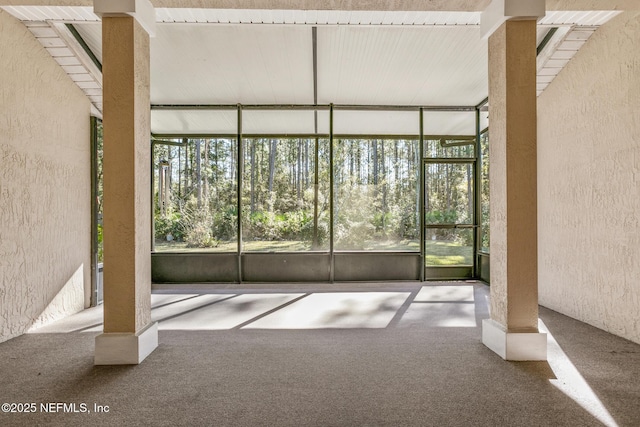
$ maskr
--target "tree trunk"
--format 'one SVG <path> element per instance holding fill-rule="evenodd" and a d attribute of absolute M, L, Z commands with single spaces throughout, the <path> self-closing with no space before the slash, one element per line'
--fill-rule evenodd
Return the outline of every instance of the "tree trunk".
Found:
<path fill-rule="evenodd" d="M 423 191 L 424 191 L 425 197 L 425 212 L 429 212 L 430 208 L 430 183 L 431 169 L 432 165 L 428 164 L 426 165 L 428 166 L 420 166 L 426 168 L 425 173 L 425 183 Z"/>
<path fill-rule="evenodd" d="M 304 147 L 305 147 L 304 154 L 304 165 L 305 187 L 307 187 L 308 186 L 310 181 L 309 176 L 310 176 L 309 169 L 309 140 L 305 138 L 305 142 Z"/>
<path fill-rule="evenodd" d="M 377 140 L 372 140 L 371 144 L 371 148 L 369 160 L 369 163 L 372 167 L 372 184 L 377 185 L 378 177 L 378 173 L 377 154 L 378 156 L 377 147 Z"/>
<path fill-rule="evenodd" d="M 394 172 L 394 190 L 395 198 L 398 199 L 400 195 L 399 188 L 399 166 L 398 161 L 399 163 L 398 154 L 398 145 L 400 144 L 400 140 L 394 144 L 394 158 L 393 162 Z"/>
<path fill-rule="evenodd" d="M 182 178 L 181 180 L 182 172 L 182 146 L 179 146 L 178 149 L 178 197 L 181 198 L 182 196 Z"/>
<path fill-rule="evenodd" d="M 298 140 L 297 147 L 296 151 L 297 151 L 296 155 L 297 159 L 296 178 L 296 191 L 298 204 L 300 207 L 302 198 L 301 194 L 302 182 L 302 157 L 301 142 L 299 138 Z"/>
<path fill-rule="evenodd" d="M 168 174 L 168 180 L 169 180 L 168 184 L 168 188 L 170 192 L 169 196 L 170 194 L 171 196 L 171 191 L 173 187 L 173 178 L 172 174 L 173 158 L 174 160 L 173 153 L 173 148 L 172 146 L 168 146 L 168 161 L 169 165 Z"/>
<path fill-rule="evenodd" d="M 361 160 L 361 154 L 362 156 L 361 149 L 361 144 L 357 144 L 356 157 L 356 158 L 357 180 L 355 181 L 359 184 L 363 183 L 362 182 L 362 172 L 361 167 L 362 169 Z"/>
<path fill-rule="evenodd" d="M 256 143 L 255 139 L 252 139 L 250 149 L 250 212 L 252 216 L 255 212 L 255 195 L 256 197 L 255 190 L 256 177 L 255 168 L 255 147 Z"/>
<path fill-rule="evenodd" d="M 471 169 L 471 165 L 467 163 L 467 195 L 469 212 L 469 216 L 467 220 L 467 221 L 472 222 L 471 219 L 473 216 L 474 211 L 473 206 L 472 188 Z"/>
<path fill-rule="evenodd" d="M 230 180 L 231 184 L 235 178 L 237 180 L 242 178 L 237 176 L 236 161 L 237 157 L 237 153 L 236 151 L 238 147 L 238 144 L 233 144 L 232 142 L 231 147 L 231 155 L 230 176 Z M 235 188 L 239 188 L 239 184 L 236 180 L 235 187 Z"/>
<path fill-rule="evenodd" d="M 219 169 L 219 141 L 217 138 L 214 142 L 214 154 L 213 177 L 213 188 L 215 192 L 215 197 L 216 203 L 218 203 L 220 191 L 219 186 L 219 175 L 218 177 Z"/>
<path fill-rule="evenodd" d="M 206 138 L 204 148 L 204 176 L 203 191 L 204 203 L 208 208 L 209 198 L 209 177 L 210 175 L 208 171 L 210 164 L 209 160 L 210 140 Z"/>
<path fill-rule="evenodd" d="M 446 164 L 445 167 L 445 180 L 446 186 L 445 184 L 446 200 L 446 212 L 450 211 L 451 207 L 451 184 L 450 169 L 448 164 Z"/>
<path fill-rule="evenodd" d="M 384 140 L 380 140 L 380 156 L 381 160 L 380 165 L 380 169 L 382 189 L 382 204 L 383 210 L 386 214 L 387 206 L 387 187 L 386 172 L 385 157 Z"/>
<path fill-rule="evenodd" d="M 269 154 L 269 173 L 268 188 L 269 192 L 273 191 L 274 178 L 275 170 L 275 160 L 276 154 L 277 140 L 272 138 L 271 142 Z"/>
<path fill-rule="evenodd" d="M 420 187 L 420 182 L 419 175 L 414 172 L 415 178 L 416 197 L 415 201 L 415 205 L 416 209 L 415 208 L 416 215 L 415 220 L 416 228 L 420 228 L 420 216 L 425 214 L 420 210 L 420 191 L 424 191 Z M 421 154 L 419 150 L 415 150 L 415 163 L 416 167 L 414 170 L 419 172 L 419 167 L 421 167 Z"/>
<path fill-rule="evenodd" d="M 354 150 L 354 143 L 352 140 L 350 143 L 350 149 L 348 154 L 349 164 L 349 169 L 350 175 L 349 175 L 351 182 L 355 181 L 355 162 L 356 156 Z"/>
<path fill-rule="evenodd" d="M 190 178 L 191 171 L 189 165 L 190 164 L 189 160 L 191 155 L 190 150 L 190 146 L 193 144 L 190 144 L 187 138 L 184 138 L 183 141 L 185 144 L 185 158 L 184 181 L 184 192 L 185 196 L 189 195 L 191 189 Z"/>
<path fill-rule="evenodd" d="M 197 206 L 199 209 L 202 205 L 202 181 L 201 158 L 201 140 L 197 138 L 195 148 L 195 152 L 194 154 L 196 162 L 196 179 L 197 201 Z"/>

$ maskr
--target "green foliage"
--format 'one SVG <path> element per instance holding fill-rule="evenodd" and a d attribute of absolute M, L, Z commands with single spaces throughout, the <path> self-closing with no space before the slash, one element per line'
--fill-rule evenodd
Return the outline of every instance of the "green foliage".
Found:
<path fill-rule="evenodd" d="M 481 146 L 481 209 L 482 213 L 481 222 L 481 249 L 488 251 L 490 247 L 490 199 L 489 170 L 489 135 L 487 131 L 480 138 Z"/>
<path fill-rule="evenodd" d="M 169 239 L 172 239 L 176 241 L 183 241 L 185 235 L 181 212 L 172 212 L 165 215 L 156 214 L 155 221 L 155 238 L 161 240 L 166 240 L 170 235 Z"/>
<path fill-rule="evenodd" d="M 308 226 L 313 224 L 313 214 L 306 211 L 297 210 L 299 211 L 284 212 L 286 213 L 278 215 L 278 217 L 280 224 L 278 228 L 281 236 L 285 239 L 296 240 L 309 240 L 312 238 L 313 228 Z"/>
<path fill-rule="evenodd" d="M 469 158 L 474 156 L 475 139 L 457 139 L 453 138 L 451 139 L 446 139 L 442 141 L 439 139 L 427 139 L 424 141 L 425 151 L 425 156 L 435 158 Z"/>
<path fill-rule="evenodd" d="M 449 210 L 447 211 L 431 211 L 427 212 L 425 216 L 425 220 L 427 224 L 453 224 L 457 223 L 458 217 L 458 213 L 454 210 Z"/>
<path fill-rule="evenodd" d="M 398 235 L 405 239 L 419 239 L 419 231 L 418 217 L 412 211 L 408 210 L 400 210 L 398 214 L 394 217 L 398 219 L 398 223 L 396 228 Z"/>
<path fill-rule="evenodd" d="M 213 219 L 206 206 L 199 206 L 195 196 L 192 196 L 182 210 L 182 226 L 184 230 L 184 239 L 188 247 L 201 248 L 213 247 L 217 246 L 218 242 L 213 235 Z"/>
<path fill-rule="evenodd" d="M 212 226 L 212 234 L 219 240 L 234 240 L 237 233 L 237 210 L 232 207 L 228 207 L 220 212 L 213 209 L 213 213 L 211 214 Z"/>
<path fill-rule="evenodd" d="M 277 214 L 273 212 L 261 211 L 250 214 L 246 237 L 252 240 L 280 241 L 285 240 L 311 240 L 313 233 L 313 214 L 306 211 L 299 211 L 294 211 Z"/>
<path fill-rule="evenodd" d="M 364 250 L 367 243 L 374 236 L 375 228 L 369 221 L 346 221 L 340 222 L 335 229 L 336 237 L 336 244 L 340 249 L 347 250 Z"/>
<path fill-rule="evenodd" d="M 392 229 L 394 222 L 394 217 L 392 212 L 378 212 L 373 212 L 373 217 L 371 223 L 375 228 L 376 233 L 382 236 L 386 235 L 387 229 Z"/>
<path fill-rule="evenodd" d="M 99 223 L 97 225 L 97 230 L 98 252 L 98 262 L 103 262 L 104 258 L 104 254 L 103 233 L 103 225 Z"/>
<path fill-rule="evenodd" d="M 197 212 L 193 221 L 188 224 L 186 231 L 185 240 L 187 244 L 187 247 L 204 248 L 218 246 L 218 241 L 213 236 L 211 227 L 212 223 L 211 218 L 206 214 L 206 210 Z"/>
<path fill-rule="evenodd" d="M 198 207 L 196 198 L 192 196 L 182 208 L 178 211 L 170 211 L 163 215 L 156 211 L 155 224 L 155 236 L 158 241 L 165 241 L 186 242 L 186 247 L 193 248 L 203 248 L 214 247 L 218 245 L 218 240 L 215 236 L 215 232 L 219 230 L 226 233 L 230 218 L 235 218 L 234 212 L 225 212 L 219 213 L 217 222 L 215 217 L 210 214 L 209 210 L 206 206 Z"/>
<path fill-rule="evenodd" d="M 254 240 L 276 240 L 275 223 L 275 215 L 273 212 L 259 211 L 249 215 L 249 222 L 245 232 L 245 237 Z"/>
<path fill-rule="evenodd" d="M 489 207 L 488 203 L 482 205 L 482 221 L 481 225 L 482 229 L 481 237 L 482 239 L 481 244 L 481 248 L 482 248 L 488 251 L 490 246 L 490 237 L 489 228 L 490 224 L 489 211 Z"/>
<path fill-rule="evenodd" d="M 329 141 L 324 139 L 282 138 L 248 138 L 243 140 L 242 165 L 238 165 L 238 148 L 235 139 L 188 139 L 184 146 L 155 146 L 154 156 L 156 196 L 159 170 L 162 162 L 169 183 L 164 200 L 167 205 L 156 209 L 156 238 L 160 244 L 170 234 L 176 247 L 201 248 L 221 247 L 228 251 L 237 237 L 237 190 L 241 187 L 243 239 L 253 250 L 270 250 L 274 248 L 288 248 L 292 250 L 327 249 L 329 238 Z M 356 139 L 334 140 L 333 168 L 334 176 L 334 241 L 336 249 L 368 250 L 375 249 L 407 248 L 418 240 L 420 235 L 418 204 L 420 169 L 423 165 L 418 140 Z M 469 179 L 472 171 L 468 165 L 431 164 L 427 167 L 426 223 L 466 223 L 470 221 Z M 461 245 L 468 243 L 466 233 L 439 230 L 439 239 Z M 473 146 L 447 148 L 452 154 L 464 157 L 473 153 Z M 238 170 L 242 170 L 240 187 L 237 182 Z M 316 205 L 318 218 L 316 227 L 314 219 Z M 200 208 L 196 200 L 197 194 L 200 198 Z"/>
<path fill-rule="evenodd" d="M 463 246 L 473 246 L 473 233 L 471 232 L 463 231 L 468 229 L 436 228 L 430 228 L 427 238 L 429 240 L 429 236 L 433 237 L 438 241 L 444 241 L 449 242 L 452 244 Z M 429 224 L 456 224 L 458 213 L 454 210 L 447 211 L 430 211 L 425 215 L 426 223 Z"/>

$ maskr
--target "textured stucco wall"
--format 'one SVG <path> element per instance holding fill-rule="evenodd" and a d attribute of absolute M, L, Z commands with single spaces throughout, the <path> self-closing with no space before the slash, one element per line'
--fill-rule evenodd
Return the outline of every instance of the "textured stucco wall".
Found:
<path fill-rule="evenodd" d="M 599 29 L 538 99 L 538 163 L 539 167 L 538 200 L 539 224 L 539 295 L 541 304 L 615 334 L 640 343 L 640 51 L 640 12 L 628 12 L 622 14 Z"/>
<path fill-rule="evenodd" d="M 5 12 L 0 10 L 0 168 L 0 342 L 19 335 L 31 328 L 80 310 L 88 303 L 90 288 L 90 132 L 89 124 L 90 104 L 86 98 L 28 30 L 19 22 Z"/>

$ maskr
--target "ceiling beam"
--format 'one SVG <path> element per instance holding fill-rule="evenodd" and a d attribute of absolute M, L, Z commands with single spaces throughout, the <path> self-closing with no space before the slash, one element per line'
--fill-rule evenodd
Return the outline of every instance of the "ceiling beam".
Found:
<path fill-rule="evenodd" d="M 485 10 L 491 0 L 333 0 L 150 0 L 155 8 L 190 8 L 235 9 L 326 10 L 381 11 L 420 11 L 479 12 Z M 640 1 L 636 0 L 546 0 L 546 10 L 551 11 L 626 10 L 633 11 L 640 10 Z M 0 0 L 0 6 L 93 6 L 93 0 Z"/>
<path fill-rule="evenodd" d="M 483 11 L 491 0 L 432 0 L 428 1 L 420 0 L 151 0 L 154 7 L 167 8 L 200 8 L 223 9 L 273 9 L 296 10 L 342 10 L 399 11 Z M 26 6 L 30 5 L 37 6 L 93 6 L 93 0 L 0 0 L 0 6 Z"/>
<path fill-rule="evenodd" d="M 492 34 L 505 22 L 509 20 L 536 20 L 545 16 L 545 0 L 530 0 L 526 2 L 515 0 L 492 0 L 491 4 L 482 12 L 481 21 L 481 36 L 486 39 Z"/>

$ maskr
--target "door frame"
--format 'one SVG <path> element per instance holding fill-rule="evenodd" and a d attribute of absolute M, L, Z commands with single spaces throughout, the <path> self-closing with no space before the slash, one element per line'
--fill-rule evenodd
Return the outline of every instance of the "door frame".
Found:
<path fill-rule="evenodd" d="M 478 224 L 476 216 L 477 196 L 476 182 L 477 158 L 477 152 L 475 157 L 463 158 L 423 158 L 421 171 L 422 191 L 422 196 L 423 202 L 421 208 L 421 240 L 422 256 L 424 267 L 424 281 L 445 280 L 459 280 L 472 279 L 476 277 L 477 265 L 476 246 Z M 472 181 L 471 190 L 472 204 L 473 208 L 470 212 L 471 218 L 471 223 L 465 223 L 427 224 L 426 219 L 427 210 L 424 200 L 424 195 L 427 188 L 426 167 L 430 164 L 445 164 L 470 165 L 472 169 L 469 176 Z M 426 263 L 427 249 L 426 244 L 426 233 L 428 229 L 472 229 L 472 265 L 446 266 L 428 266 Z"/>

